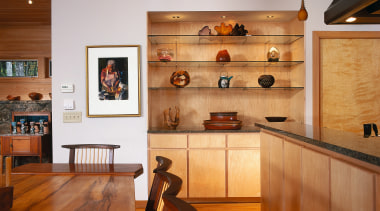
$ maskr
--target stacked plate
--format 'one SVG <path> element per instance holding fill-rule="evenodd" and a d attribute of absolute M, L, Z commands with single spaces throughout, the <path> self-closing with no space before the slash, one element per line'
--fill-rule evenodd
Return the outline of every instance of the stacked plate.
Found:
<path fill-rule="evenodd" d="M 237 130 L 241 129 L 242 125 L 242 121 L 238 120 L 237 119 L 237 112 L 210 112 L 210 120 L 204 120 L 204 126 L 206 130 Z"/>

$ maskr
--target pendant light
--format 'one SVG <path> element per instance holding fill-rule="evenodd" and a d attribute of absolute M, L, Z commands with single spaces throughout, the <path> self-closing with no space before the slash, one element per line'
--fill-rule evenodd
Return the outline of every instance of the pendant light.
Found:
<path fill-rule="evenodd" d="M 301 7 L 298 13 L 298 18 L 300 21 L 304 21 L 308 18 L 308 14 L 305 8 L 304 4 L 304 0 L 302 0 L 301 5 Z"/>

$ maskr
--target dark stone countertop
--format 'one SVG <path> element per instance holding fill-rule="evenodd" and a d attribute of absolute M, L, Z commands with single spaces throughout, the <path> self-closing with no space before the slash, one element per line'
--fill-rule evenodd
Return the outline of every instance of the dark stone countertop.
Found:
<path fill-rule="evenodd" d="M 204 127 L 188 128 L 183 128 L 179 127 L 175 130 L 172 130 L 164 128 L 152 128 L 148 130 L 148 133 L 243 133 L 260 132 L 260 128 L 259 127 L 251 126 L 243 126 L 241 129 L 237 130 L 205 130 L 205 128 Z"/>
<path fill-rule="evenodd" d="M 271 131 L 316 146 L 360 160 L 375 165 L 380 166 L 380 137 L 374 137 L 365 138 L 361 135 L 354 133 L 332 129 L 318 127 L 299 123 L 287 122 L 272 122 L 270 123 L 254 123 L 257 127 Z"/>

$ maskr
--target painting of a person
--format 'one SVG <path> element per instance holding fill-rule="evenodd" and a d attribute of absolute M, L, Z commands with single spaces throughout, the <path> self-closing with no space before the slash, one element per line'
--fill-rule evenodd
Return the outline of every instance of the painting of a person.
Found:
<path fill-rule="evenodd" d="M 101 91 L 99 97 L 102 100 L 122 100 L 126 99 L 127 89 L 126 91 L 127 87 L 126 84 L 122 82 L 122 72 L 117 68 L 115 59 L 108 59 L 106 65 L 106 67 L 102 68 L 101 72 L 100 73 L 100 77 Z"/>

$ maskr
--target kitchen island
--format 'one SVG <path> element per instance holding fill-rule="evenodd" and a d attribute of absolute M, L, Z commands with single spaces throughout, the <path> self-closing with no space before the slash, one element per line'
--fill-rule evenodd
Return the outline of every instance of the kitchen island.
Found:
<path fill-rule="evenodd" d="M 365 138 L 358 134 L 296 123 L 255 123 L 256 126 L 261 128 L 260 136 L 261 160 L 261 184 L 262 210 L 380 210 L 380 137 L 373 137 Z"/>

